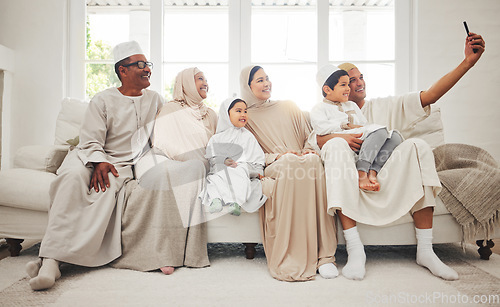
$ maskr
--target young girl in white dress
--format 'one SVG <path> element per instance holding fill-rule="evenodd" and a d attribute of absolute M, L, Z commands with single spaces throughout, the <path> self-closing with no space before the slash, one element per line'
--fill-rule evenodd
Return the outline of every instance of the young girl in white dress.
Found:
<path fill-rule="evenodd" d="M 373 191 L 380 191 L 380 185 L 376 177 L 382 167 L 395 149 L 403 140 L 398 131 L 389 131 L 383 126 L 375 124 L 367 124 L 367 120 L 356 103 L 348 100 L 350 91 L 349 84 L 349 77 L 347 72 L 332 65 L 326 65 L 318 71 L 317 78 L 318 85 L 322 88 L 322 92 L 324 97 L 323 101 L 314 106 L 311 112 L 311 122 L 315 135 L 323 135 L 335 133 L 346 134 L 357 134 L 362 133 L 361 139 L 364 140 L 358 153 L 358 159 L 356 163 L 359 179 L 359 187 L 364 190 Z"/>
<path fill-rule="evenodd" d="M 210 213 L 222 212 L 224 206 L 228 206 L 227 212 L 237 216 L 241 214 L 241 208 L 248 212 L 255 212 L 264 204 L 267 198 L 262 192 L 260 178 L 263 174 L 263 170 L 265 162 L 265 156 L 263 151 L 254 136 L 244 127 L 248 119 L 246 102 L 241 99 L 228 99 L 222 103 L 219 113 L 219 117 L 216 132 L 210 139 L 206 149 L 206 157 L 210 164 L 210 171 L 206 180 L 206 187 L 199 196 Z"/>

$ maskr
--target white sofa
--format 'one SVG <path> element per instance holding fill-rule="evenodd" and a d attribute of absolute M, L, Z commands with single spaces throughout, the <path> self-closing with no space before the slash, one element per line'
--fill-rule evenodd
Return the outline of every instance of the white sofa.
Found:
<path fill-rule="evenodd" d="M 21 249 L 20 243 L 25 239 L 36 240 L 41 240 L 44 234 L 48 219 L 49 199 L 48 191 L 51 183 L 56 177 L 55 173 L 71 146 L 66 141 L 76 137 L 79 133 L 79 128 L 88 103 L 73 99 L 67 98 L 62 101 L 62 107 L 57 119 L 55 139 L 55 145 L 37 146 L 28 146 L 20 148 L 15 155 L 14 168 L 0 171 L 0 238 L 6 238 L 10 246 L 11 256 L 18 255 Z M 226 215 L 208 222 L 208 242 L 234 242 L 249 243 L 246 250 L 247 258 L 253 258 L 255 243 L 262 243 L 261 239 L 258 213 L 249 213 L 243 212 L 241 216 Z M 401 245 L 416 244 L 414 226 L 411 218 L 408 214 L 395 222 L 383 227 L 358 224 L 361 238 L 365 245 Z M 446 209 L 439 197 L 434 215 L 434 243 L 445 243 L 460 242 L 462 238 L 462 232 L 460 226 Z M 434 147 L 444 142 L 442 126 L 439 109 L 435 108 L 430 117 L 417 125 L 406 137 L 421 137 Z M 340 223 L 337 223 L 339 244 L 344 244 Z M 496 229 L 497 237 L 500 230 Z"/>

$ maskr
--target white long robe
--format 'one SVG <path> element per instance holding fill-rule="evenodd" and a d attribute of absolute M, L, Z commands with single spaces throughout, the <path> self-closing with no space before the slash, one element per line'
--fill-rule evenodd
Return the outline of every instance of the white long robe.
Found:
<path fill-rule="evenodd" d="M 262 185 L 258 175 L 263 175 L 265 160 L 264 152 L 253 135 L 244 127 L 239 128 L 234 126 L 231 122 L 228 113 L 228 109 L 234 99 L 228 99 L 222 103 L 219 114 L 216 134 L 210 138 L 207 146 L 205 158 L 209 159 L 210 167 L 210 171 L 207 177 L 205 189 L 199 194 L 205 206 L 209 206 L 214 198 L 220 198 L 225 204 L 235 202 L 248 212 L 255 212 L 264 204 L 267 199 L 262 192 Z M 236 167 L 229 167 L 224 164 L 226 158 L 231 159 L 237 163 Z"/>
<path fill-rule="evenodd" d="M 311 111 L 310 115 L 311 119 L 311 123 L 314 133 L 318 135 L 325 135 L 334 133 L 349 134 L 355 134 L 362 133 L 361 139 L 364 140 L 369 133 L 385 127 L 377 124 L 368 124 L 367 120 L 357 105 L 357 104 L 351 101 L 344 102 L 340 104 L 342 109 L 336 104 L 335 104 L 325 99 L 323 101 L 315 105 Z M 364 126 L 359 128 L 347 129 L 343 129 L 342 126 L 349 123 Z M 353 119 L 349 122 L 349 115 Z M 392 135 L 388 133 L 389 136 Z"/>
<path fill-rule="evenodd" d="M 84 118 L 80 133 L 80 145 L 68 154 L 58 171 L 58 175 L 50 189 L 51 204 L 47 229 L 40 250 L 40 257 L 46 257 L 74 264 L 88 266 L 99 266 L 108 263 L 121 255 L 121 215 L 123 203 L 123 186 L 128 180 L 133 179 L 132 166 L 134 159 L 146 145 L 149 133 L 145 127 L 149 122 L 153 122 L 164 101 L 158 93 L 148 90 L 143 90 L 141 98 L 137 99 L 122 95 L 117 88 L 111 88 L 95 95 L 90 103 Z M 91 163 L 107 162 L 113 164 L 119 173 L 119 178 L 109 173 L 110 186 L 105 192 L 88 189 L 93 168 Z"/>
<path fill-rule="evenodd" d="M 358 177 L 354 161 L 354 153 L 343 138 L 333 138 L 324 145 L 321 152 L 326 174 L 328 213 L 334 215 L 337 209 L 342 209 L 343 214 L 361 223 L 373 225 L 387 225 L 409 212 L 413 212 L 422 208 L 435 205 L 435 199 L 441 188 L 440 182 L 435 167 L 433 154 L 428 144 L 419 139 L 408 139 L 396 148 L 378 175 L 381 190 L 377 192 L 368 192 L 360 190 L 358 186 Z M 396 129 L 402 132 L 403 136 L 418 122 L 424 119 L 430 113 L 428 108 L 422 108 L 418 92 L 402 96 L 382 98 L 367 101 L 361 110 L 369 122 L 383 125 L 391 129 Z"/>

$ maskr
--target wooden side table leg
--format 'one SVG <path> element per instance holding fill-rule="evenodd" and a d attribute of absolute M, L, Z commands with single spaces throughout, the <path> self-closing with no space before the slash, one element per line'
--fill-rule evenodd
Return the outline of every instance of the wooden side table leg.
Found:
<path fill-rule="evenodd" d="M 9 246 L 8 250 L 9 250 L 11 257 L 14 257 L 19 256 L 20 252 L 22 249 L 21 243 L 25 240 L 21 239 L 16 239 L 6 238 L 6 241 Z"/>
<path fill-rule="evenodd" d="M 245 250 L 246 258 L 249 259 L 254 259 L 256 251 L 255 246 L 258 244 L 256 243 L 242 243 L 246 246 Z"/>

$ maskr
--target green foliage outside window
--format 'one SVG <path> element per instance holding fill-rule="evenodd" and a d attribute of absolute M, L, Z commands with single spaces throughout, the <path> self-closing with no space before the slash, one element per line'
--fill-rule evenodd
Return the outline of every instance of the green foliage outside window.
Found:
<path fill-rule="evenodd" d="M 119 79 L 114 71 L 114 64 L 96 63 L 86 63 L 86 94 L 87 98 L 92 98 L 97 93 L 107 88 L 120 85 Z M 87 60 L 95 60 L 99 61 L 108 60 L 112 57 L 110 55 L 111 53 L 112 47 L 101 40 L 96 41 L 92 40 L 90 33 L 90 25 L 87 19 L 86 36 L 86 52 Z"/>

